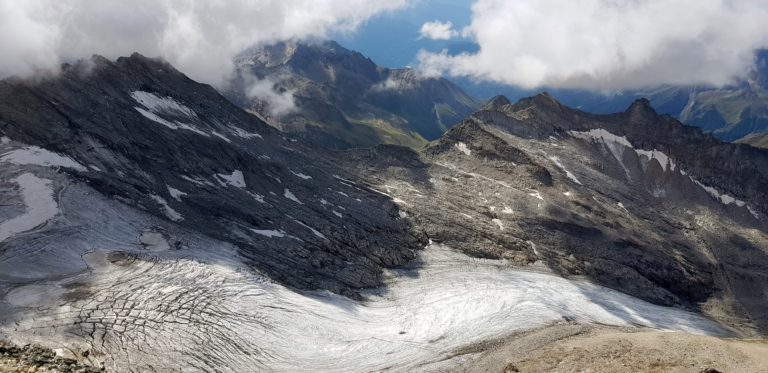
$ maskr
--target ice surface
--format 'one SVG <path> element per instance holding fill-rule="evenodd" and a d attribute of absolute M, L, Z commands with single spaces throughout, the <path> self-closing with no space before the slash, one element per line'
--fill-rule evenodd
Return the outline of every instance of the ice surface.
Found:
<path fill-rule="evenodd" d="M 6 153 L 0 156 L 0 162 L 7 162 L 19 165 L 35 165 L 51 167 L 66 167 L 81 171 L 86 171 L 85 167 L 71 158 L 54 153 L 45 149 L 33 146 L 23 148 L 14 150 Z"/>
<path fill-rule="evenodd" d="M 147 231 L 142 233 L 139 237 L 140 243 L 148 250 L 157 252 L 160 251 L 164 251 L 170 249 L 170 245 L 166 237 L 162 233 L 158 232 Z"/>
<path fill-rule="evenodd" d="M 25 173 L 12 180 L 18 184 L 25 206 L 26 211 L 21 215 L 0 223 L 0 243 L 18 234 L 29 231 L 45 223 L 57 215 L 59 211 L 58 205 L 53 196 L 53 191 L 50 180 L 40 178 L 30 173 Z"/>
<path fill-rule="evenodd" d="M 242 268 L 235 263 L 211 263 L 188 259 L 139 261 L 129 266 L 111 266 L 108 272 L 101 272 L 88 285 L 94 294 L 80 304 L 67 304 L 38 311 L 42 318 L 22 320 L 10 327 L 17 333 L 28 330 L 40 335 L 53 325 L 72 329 L 78 313 L 70 311 L 86 306 L 95 316 L 104 312 L 110 317 L 100 319 L 107 331 L 90 347 L 110 360 L 107 365 L 116 371 L 143 370 L 149 365 L 158 370 L 359 372 L 387 370 L 412 371 L 426 363 L 445 359 L 461 347 L 520 331 L 546 326 L 567 317 L 577 322 L 624 326 L 642 325 L 654 328 L 704 334 L 718 334 L 723 331 L 714 323 L 699 316 L 676 309 L 657 306 L 609 289 L 585 282 L 568 280 L 551 274 L 511 269 L 502 261 L 470 258 L 437 244 L 432 244 L 420 254 L 418 275 L 409 271 L 396 271 L 391 274 L 386 287 L 366 293 L 367 301 L 360 302 L 325 292 L 296 292 Z M 17 303 L 34 303 L 38 293 L 48 293 L 50 288 L 26 289 L 16 296 Z M 71 335 L 56 334 L 55 329 L 48 338 L 59 338 L 64 347 L 76 343 Z M 133 305 L 124 310 L 108 298 L 118 295 Z M 123 327 L 151 321 L 155 327 Z M 282 237 L 279 231 L 261 231 L 267 236 Z M 216 349 L 215 359 L 205 352 Z"/>

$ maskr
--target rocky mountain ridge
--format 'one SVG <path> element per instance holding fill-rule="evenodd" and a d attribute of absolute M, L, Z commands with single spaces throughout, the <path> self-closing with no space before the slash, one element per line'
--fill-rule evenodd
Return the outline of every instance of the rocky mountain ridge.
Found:
<path fill-rule="evenodd" d="M 441 78 L 422 77 L 412 69 L 389 69 L 379 67 L 372 61 L 359 53 L 347 50 L 333 41 L 313 44 L 287 42 L 245 51 L 238 59 L 239 76 L 225 92 L 228 98 L 243 108 L 264 115 L 271 124 L 306 141 L 330 148 L 347 148 L 389 143 L 418 147 L 438 137 L 447 129 L 478 108 L 479 104 L 451 82 Z M 257 82 L 265 82 L 271 88 L 295 99 L 295 109 L 280 115 L 269 115 L 270 103 L 262 97 L 251 95 L 255 78 Z"/>
<path fill-rule="evenodd" d="M 411 153 L 407 161 L 380 163 L 396 150 L 380 148 L 350 152 L 351 164 L 370 161 L 370 166 L 362 169 L 360 176 L 389 194 L 430 239 L 483 258 L 502 258 L 521 265 L 541 265 L 565 276 L 582 276 L 649 301 L 707 312 L 735 325 L 764 331 L 767 324 L 757 305 L 765 302 L 767 278 L 754 269 L 768 266 L 764 187 L 766 152 L 742 145 L 723 143 L 693 127 L 684 126 L 673 118 L 656 114 L 647 100 L 637 100 L 626 111 L 611 115 L 593 115 L 564 106 L 545 93 L 513 104 L 499 96 L 420 153 Z M 410 164 L 421 164 L 418 172 L 406 172 Z"/>

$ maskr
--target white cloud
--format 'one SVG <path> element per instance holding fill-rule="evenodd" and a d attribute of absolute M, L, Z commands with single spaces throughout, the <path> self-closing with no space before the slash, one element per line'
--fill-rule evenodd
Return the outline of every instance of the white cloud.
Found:
<path fill-rule="evenodd" d="M 126 0 L 0 0 L 0 78 L 12 75 L 28 75 L 39 69 L 55 69 L 62 60 L 72 60 L 97 54 L 112 58 L 137 52 L 150 56 L 161 56 L 195 79 L 219 85 L 233 72 L 232 57 L 249 46 L 291 39 L 322 38 L 334 31 L 350 31 L 375 14 L 405 6 L 408 0 Z"/>
<path fill-rule="evenodd" d="M 251 99 L 255 99 L 265 103 L 270 115 L 277 117 L 293 112 L 296 108 L 294 95 L 295 91 L 289 90 L 280 91 L 277 82 L 269 77 L 263 79 L 259 79 L 251 75 L 243 76 L 247 87 L 245 92 L 247 97 Z"/>
<path fill-rule="evenodd" d="M 604 90 L 647 87 L 662 84 L 704 84 L 723 85 L 744 74 L 754 62 L 754 49 L 768 46 L 768 0 L 519 0 L 477 0 L 472 7 L 472 22 L 462 33 L 479 44 L 479 52 L 455 55 L 421 52 L 418 57 L 425 73 L 431 75 L 445 73 L 455 76 L 468 76 L 528 88 L 545 86 L 565 88 L 583 88 Z"/>
<path fill-rule="evenodd" d="M 445 23 L 435 20 L 436 21 L 428 22 L 424 23 L 420 29 L 420 34 L 422 38 L 425 38 L 437 40 L 448 40 L 458 36 L 458 32 L 453 29 L 453 22 L 445 22 Z"/>

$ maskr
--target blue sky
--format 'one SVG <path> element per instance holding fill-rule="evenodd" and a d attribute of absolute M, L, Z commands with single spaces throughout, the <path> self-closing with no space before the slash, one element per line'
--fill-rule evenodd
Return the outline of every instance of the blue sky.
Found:
<path fill-rule="evenodd" d="M 474 43 L 461 39 L 442 41 L 423 39 L 419 39 L 419 28 L 426 22 L 438 20 L 452 22 L 456 29 L 460 30 L 470 22 L 472 0 L 421 0 L 406 8 L 392 12 L 386 12 L 375 16 L 353 33 L 332 35 L 332 38 L 348 49 L 358 51 L 369 57 L 380 66 L 392 68 L 398 68 L 416 64 L 416 53 L 421 49 L 436 52 L 446 49 L 451 53 L 466 51 L 473 51 L 477 48 Z"/>

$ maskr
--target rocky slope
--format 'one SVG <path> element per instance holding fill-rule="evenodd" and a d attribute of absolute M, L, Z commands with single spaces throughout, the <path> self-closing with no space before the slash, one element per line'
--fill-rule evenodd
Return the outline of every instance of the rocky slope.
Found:
<path fill-rule="evenodd" d="M 446 79 L 420 77 L 413 69 L 383 69 L 359 53 L 347 50 L 332 41 L 317 44 L 283 43 L 247 51 L 237 60 L 240 76 L 225 93 L 233 102 L 250 111 L 265 116 L 269 123 L 306 141 L 332 148 L 362 147 L 385 143 L 419 147 L 427 140 L 434 140 L 450 127 L 478 108 L 478 103 Z M 258 83 L 270 82 L 268 87 L 293 97 L 295 106 L 294 110 L 278 115 L 270 115 L 270 101 L 252 89 Z"/>
<path fill-rule="evenodd" d="M 701 311 L 739 328 L 757 333 L 766 332 L 768 322 L 762 310 L 768 297 L 768 279 L 763 271 L 768 265 L 768 238 L 765 220 L 768 153 L 748 146 L 722 143 L 692 127 L 686 127 L 670 117 L 657 115 L 646 100 L 637 101 L 622 113 L 602 116 L 589 114 L 563 106 L 545 93 L 513 104 L 500 96 L 420 153 L 397 147 L 380 147 L 346 153 L 351 164 L 368 163 L 360 175 L 396 201 L 417 227 L 431 239 L 479 257 L 502 258 L 523 265 L 537 264 L 565 276 L 582 276 L 658 304 L 673 305 Z"/>
<path fill-rule="evenodd" d="M 736 142 L 741 143 L 748 144 L 755 147 L 760 148 L 768 148 L 768 134 L 753 134 L 744 137 Z"/>
<path fill-rule="evenodd" d="M 557 325 L 492 341 L 457 351 L 462 361 L 453 371 L 470 373 L 491 372 L 505 373 L 524 372 L 638 372 L 666 373 L 768 372 L 768 343 L 764 340 L 737 340 L 677 333 L 667 333 L 644 329 L 594 327 L 565 323 Z"/>
<path fill-rule="evenodd" d="M 321 288 L 352 294 L 351 289 L 377 285 L 382 267 L 405 263 L 414 257 L 413 248 L 420 246 L 404 221 L 399 220 L 395 205 L 380 195 L 344 182 L 345 171 L 323 163 L 321 155 L 282 134 L 228 102 L 212 88 L 192 81 L 166 63 L 136 55 L 113 62 L 100 58 L 65 68 L 61 76 L 37 81 L 0 81 L 0 130 L 6 141 L 3 146 L 5 164 L 33 163 L 54 153 L 68 160 L 62 169 L 77 184 L 200 234 L 231 243 L 259 270 L 296 287 Z M 4 188 L 14 188 L 13 179 L 24 175 L 25 169 L 6 166 L 2 168 Z M 12 261 L 3 261 L 4 274 L 13 278 L 14 266 L 32 258 L 23 255 Z M 56 250 L 61 241 L 38 242 L 36 256 Z M 21 250 L 27 242 L 3 242 L 5 255 Z M 89 239 L 86 232 L 79 237 L 70 234 L 66 241 Z M 58 193 L 62 186 L 56 180 L 49 187 Z M 182 247 L 185 242 L 172 239 L 173 247 Z M 59 268 L 55 272 L 67 272 L 76 268 Z M 45 236 L 57 236 L 56 229 Z"/>

